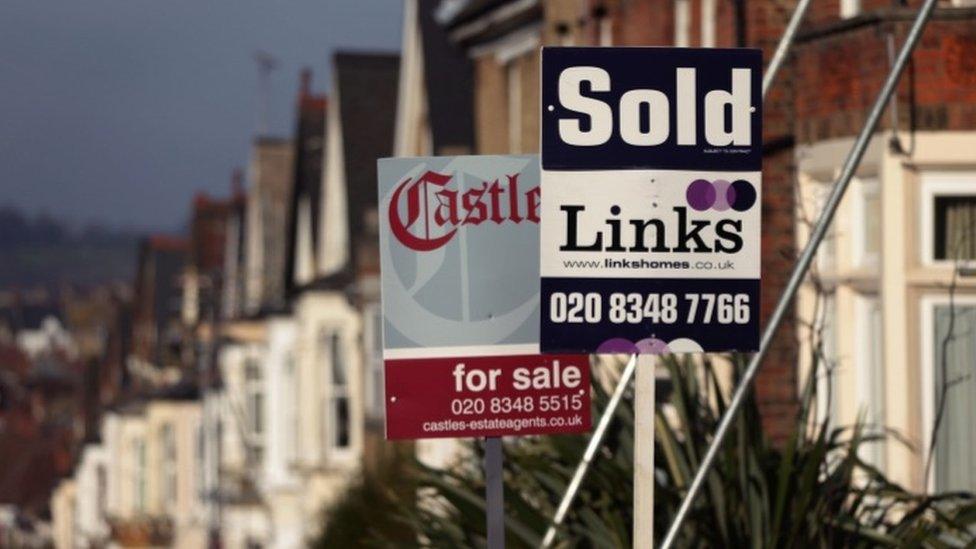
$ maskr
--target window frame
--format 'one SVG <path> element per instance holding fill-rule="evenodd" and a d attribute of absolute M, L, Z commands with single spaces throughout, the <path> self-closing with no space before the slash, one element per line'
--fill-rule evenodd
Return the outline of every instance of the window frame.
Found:
<path fill-rule="evenodd" d="M 283 383 L 285 395 L 284 408 L 285 419 L 284 448 L 285 463 L 290 465 L 300 459 L 301 451 L 299 441 L 301 427 L 299 401 L 300 395 L 298 379 L 298 364 L 297 353 L 293 350 L 289 350 L 285 355 L 283 361 Z"/>
<path fill-rule="evenodd" d="M 881 356 L 873 356 L 868 345 L 858 345 L 853 357 L 858 403 L 870 403 L 864 418 L 869 428 L 869 433 L 883 434 L 887 421 L 886 395 L 885 390 L 887 381 L 884 374 L 884 319 L 883 302 L 879 293 L 856 293 L 855 298 L 855 340 L 862 342 L 881 341 L 878 350 Z M 884 441 L 872 441 L 860 457 L 883 472 L 887 469 L 886 446 Z M 876 318 L 878 325 L 870 329 L 869 325 L 873 313 L 871 308 L 877 308 Z"/>
<path fill-rule="evenodd" d="M 370 303 L 363 308 L 364 327 L 363 332 L 363 339 L 366 362 L 366 396 L 365 409 L 369 415 L 375 418 L 383 418 L 385 413 L 385 374 L 384 370 L 382 332 L 383 319 L 379 303 Z M 379 344 L 378 349 L 373 344 L 377 342 L 377 336 Z"/>
<path fill-rule="evenodd" d="M 244 402 L 244 411 L 246 422 L 246 443 L 245 454 L 249 460 L 253 459 L 255 463 L 262 463 L 264 459 L 265 441 L 268 431 L 268 407 L 267 376 L 265 358 L 256 348 L 246 353 L 243 359 L 241 377 Z M 252 364 L 257 372 L 257 378 L 249 377 L 249 368 Z"/>
<path fill-rule="evenodd" d="M 174 505 L 178 502 L 179 480 L 178 451 L 175 426 L 171 422 L 167 421 L 160 426 L 160 438 L 161 456 L 160 471 L 162 479 L 161 494 L 163 501 L 166 505 Z"/>
<path fill-rule="evenodd" d="M 959 261 L 935 258 L 935 198 L 942 196 L 972 196 L 976 199 L 976 167 L 965 170 L 923 172 L 920 176 L 919 231 L 919 260 L 922 265 L 928 267 L 942 268 L 953 267 L 957 265 L 967 267 L 976 267 L 976 259 Z M 967 181 L 968 176 L 971 180 Z"/>
<path fill-rule="evenodd" d="M 838 236 L 839 232 L 837 228 L 837 217 L 835 216 L 831 221 L 817 250 L 815 260 L 818 273 L 823 278 L 835 278 L 839 270 Z M 833 180 L 811 178 L 812 192 L 814 203 L 814 215 L 812 219 L 814 223 L 820 219 L 833 188 Z M 806 241 L 808 242 L 813 231 L 813 225 L 811 225 L 808 232 Z"/>
<path fill-rule="evenodd" d="M 613 46 L 613 18 L 608 14 L 598 19 L 597 26 L 597 35 L 598 46 L 605 47 Z"/>
<path fill-rule="evenodd" d="M 839 18 L 846 19 L 854 17 L 862 13 L 862 4 L 861 0 L 840 0 L 839 7 Z"/>
<path fill-rule="evenodd" d="M 857 189 L 853 194 L 854 218 L 857 222 L 853 223 L 852 232 L 853 255 L 852 259 L 854 268 L 865 269 L 875 269 L 879 268 L 883 245 L 883 207 L 882 188 L 879 178 L 874 176 L 856 177 Z M 878 249 L 873 252 L 868 252 L 866 248 L 867 238 L 867 228 L 864 222 L 867 218 L 867 195 L 875 195 L 878 201 L 878 209 L 876 213 L 879 217 L 878 226 Z"/>
<path fill-rule="evenodd" d="M 691 0 L 673 0 L 673 18 L 674 28 L 673 45 L 676 47 L 691 47 L 691 41 L 692 11 Z"/>
<path fill-rule="evenodd" d="M 929 293 L 921 296 L 919 300 L 920 331 L 920 381 L 922 410 L 920 415 L 922 423 L 921 428 L 922 438 L 920 442 L 923 473 L 925 464 L 930 460 L 930 444 L 935 413 L 934 388 L 935 388 L 934 355 L 935 348 L 934 333 L 935 308 L 939 306 L 947 306 L 951 304 L 955 307 L 976 307 L 976 294 L 958 294 L 953 296 L 943 293 Z M 933 459 L 928 477 L 923 480 L 926 490 L 931 493 L 935 491 L 936 468 L 939 464 Z"/>
<path fill-rule="evenodd" d="M 148 510 L 147 455 L 146 441 L 141 436 L 136 436 L 131 439 L 132 450 L 134 466 L 133 482 L 133 506 L 137 513 L 144 513 Z"/>
<path fill-rule="evenodd" d="M 333 464 L 352 461 L 355 456 L 355 451 L 354 396 L 352 388 L 352 381 L 353 370 L 350 363 L 351 358 L 343 327 L 335 325 L 324 325 L 319 330 L 318 350 L 320 362 L 323 366 L 320 379 L 322 384 L 320 388 L 321 400 L 319 412 L 321 422 L 320 433 L 320 451 L 325 462 Z M 347 405 L 347 416 L 348 444 L 344 447 L 335 445 L 338 419 L 334 413 L 339 398 L 345 398 Z M 341 356 L 346 379 L 340 395 L 334 382 L 334 367 L 333 360 L 335 356 Z M 338 344 L 338 355 L 336 353 L 335 344 Z"/>
<path fill-rule="evenodd" d="M 253 439 L 252 442 L 256 443 L 260 441 L 267 429 L 264 406 L 266 395 L 264 384 L 265 375 L 260 358 L 253 356 L 249 356 L 244 359 L 243 385 L 245 400 L 245 408 L 247 412 L 248 430 L 249 437 Z M 251 366 L 257 373 L 257 377 L 250 377 Z M 256 399 L 253 397 L 261 397 Z"/>
<path fill-rule="evenodd" d="M 837 297 L 835 287 L 825 290 L 815 326 L 820 325 L 821 351 L 822 356 L 818 359 L 826 362 L 822 371 L 819 367 L 817 373 L 817 397 L 816 402 L 817 408 L 816 419 L 819 424 L 830 418 L 837 422 L 838 402 L 836 371 L 839 363 L 837 339 Z M 833 371 L 827 371 L 828 366 Z"/>
<path fill-rule="evenodd" d="M 700 7 L 700 47 L 712 48 L 716 46 L 717 0 L 701 0 Z"/>

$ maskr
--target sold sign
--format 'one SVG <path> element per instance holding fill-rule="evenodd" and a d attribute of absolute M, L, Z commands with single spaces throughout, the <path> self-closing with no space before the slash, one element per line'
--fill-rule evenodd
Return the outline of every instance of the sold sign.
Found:
<path fill-rule="evenodd" d="M 544 353 L 651 353 L 756 350 L 759 338 L 761 169 L 761 51 L 741 49 L 628 48 L 544 48 L 542 58 L 542 197 L 540 220 L 541 306 L 541 347 Z"/>

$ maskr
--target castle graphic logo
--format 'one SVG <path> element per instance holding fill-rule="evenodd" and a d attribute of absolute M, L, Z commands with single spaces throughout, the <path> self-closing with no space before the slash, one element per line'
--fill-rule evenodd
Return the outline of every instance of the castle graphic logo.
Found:
<path fill-rule="evenodd" d="M 539 222 L 539 209 L 540 191 L 538 183 L 523 192 L 520 189 L 520 173 L 504 174 L 502 183 L 497 177 L 490 181 L 483 181 L 463 191 L 450 187 L 453 177 L 449 174 L 429 170 L 415 178 L 406 178 L 394 189 L 388 209 L 388 220 L 391 231 L 402 244 L 416 251 L 430 251 L 440 248 L 450 241 L 462 225 L 476 226 L 486 222 L 500 225 L 506 223 Z"/>

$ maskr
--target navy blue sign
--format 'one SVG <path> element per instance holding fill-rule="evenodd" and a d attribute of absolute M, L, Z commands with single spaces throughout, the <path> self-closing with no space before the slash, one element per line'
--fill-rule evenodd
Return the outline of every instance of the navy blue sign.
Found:
<path fill-rule="evenodd" d="M 759 343 L 759 323 L 758 312 L 760 280 L 668 279 L 621 279 L 608 284 L 606 280 L 587 278 L 544 278 L 541 290 L 545 302 L 541 334 L 544 349 L 559 349 L 565 351 L 610 354 L 640 352 L 699 352 L 707 350 L 756 350 Z"/>
<path fill-rule="evenodd" d="M 760 50 L 741 49 L 637 48 L 544 48 L 542 56 L 542 200 L 540 205 L 541 349 L 544 353 L 642 353 L 746 351 L 758 349 L 760 312 L 762 111 Z"/>
<path fill-rule="evenodd" d="M 542 169 L 587 170 L 637 168 L 723 170 L 759 170 L 761 165 L 761 50 L 755 49 L 628 48 L 567 48 L 543 48 L 542 83 Z"/>

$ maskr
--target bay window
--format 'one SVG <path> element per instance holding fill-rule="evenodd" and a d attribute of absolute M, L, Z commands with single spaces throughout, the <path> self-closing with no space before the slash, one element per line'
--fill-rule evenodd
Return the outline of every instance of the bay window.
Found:
<path fill-rule="evenodd" d="M 936 491 L 976 491 L 976 430 L 972 429 L 976 421 L 976 348 L 976 296 L 966 295 L 951 299 L 947 296 L 930 297 L 923 300 L 923 360 L 924 442 L 927 447 L 938 422 L 933 451 L 930 487 Z"/>

